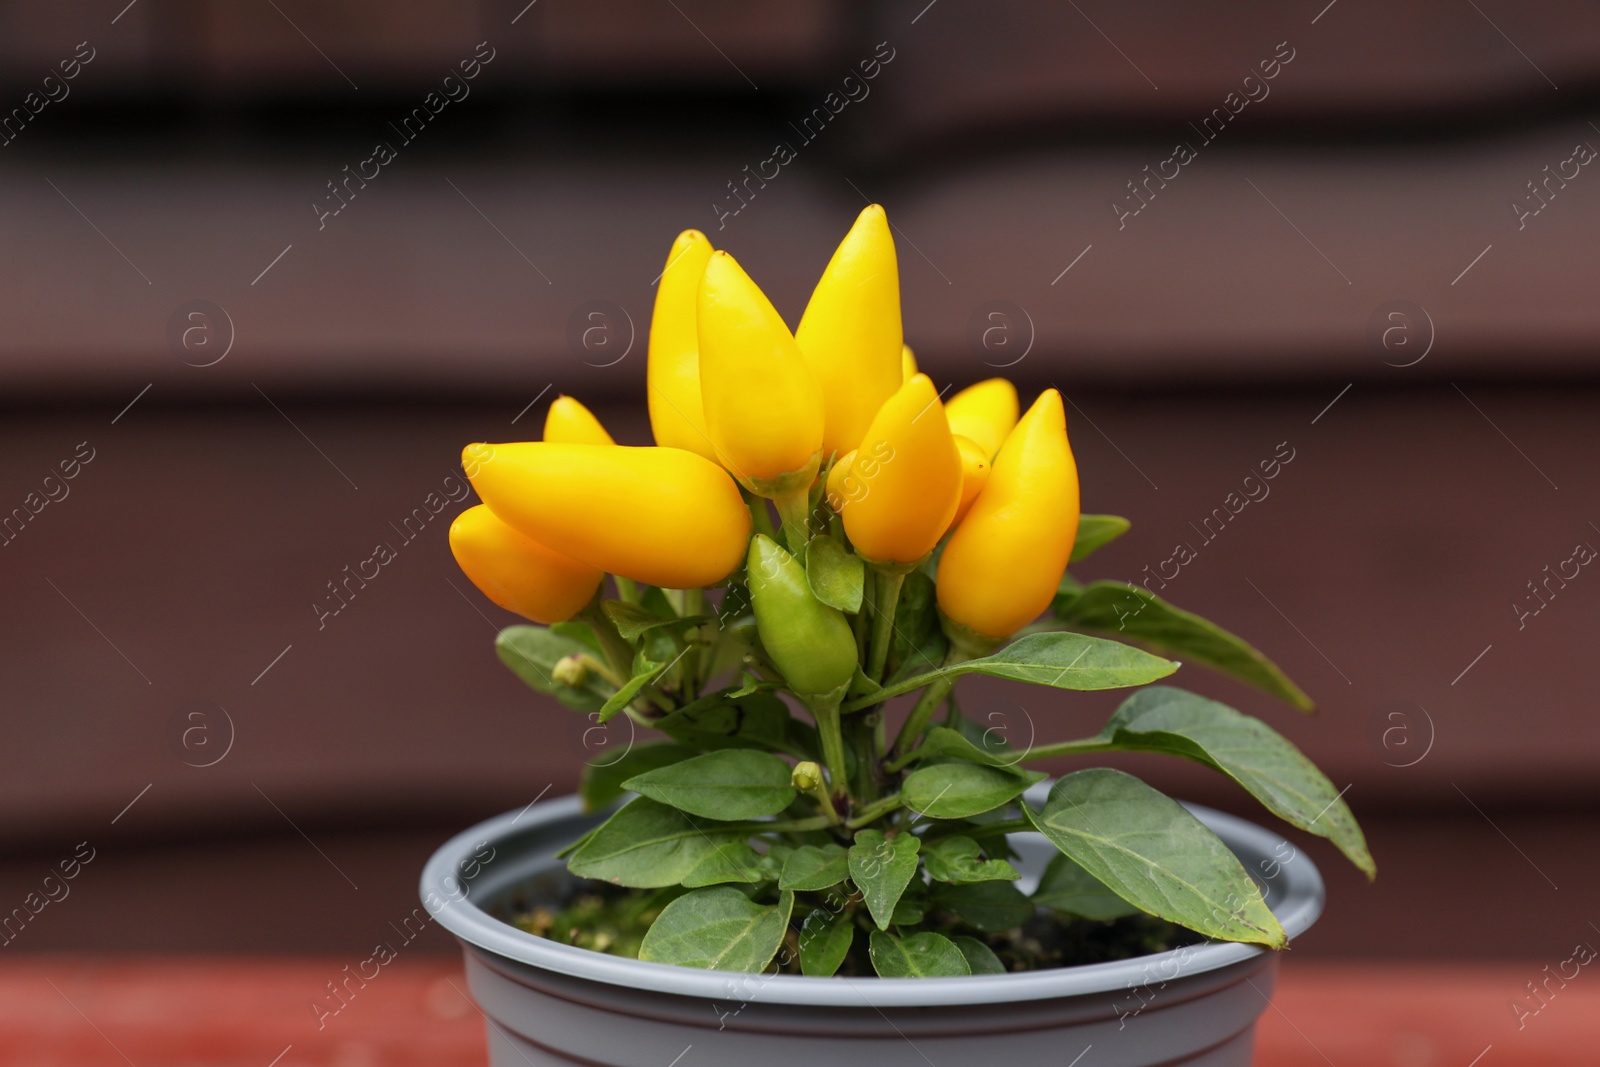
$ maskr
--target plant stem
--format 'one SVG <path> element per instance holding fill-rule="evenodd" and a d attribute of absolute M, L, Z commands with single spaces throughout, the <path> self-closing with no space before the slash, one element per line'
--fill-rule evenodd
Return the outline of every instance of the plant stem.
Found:
<path fill-rule="evenodd" d="M 869 678 L 876 682 L 881 681 L 894 635 L 893 624 L 899 597 L 905 578 L 905 572 L 875 568 L 873 605 L 874 613 L 870 650 L 870 658 L 866 673 Z"/>
<path fill-rule="evenodd" d="M 752 517 L 752 522 L 754 530 L 769 537 L 775 537 L 776 532 L 773 526 L 770 512 L 767 507 L 766 499 L 752 494 L 742 489 L 744 496 Z"/>
<path fill-rule="evenodd" d="M 850 749 L 854 752 L 856 759 L 856 780 L 852 783 L 855 802 L 868 804 L 877 797 L 877 776 L 876 767 L 878 752 L 874 746 L 875 726 L 871 720 L 877 713 L 861 716 L 852 716 L 842 722 L 841 731 Z"/>
<path fill-rule="evenodd" d="M 624 603 L 637 604 L 640 600 L 639 586 L 634 580 L 618 575 L 612 575 L 620 598 Z"/>
<path fill-rule="evenodd" d="M 849 792 L 838 698 L 829 699 L 823 698 L 808 704 L 818 729 L 831 790 L 836 797 L 848 797 Z"/>
<path fill-rule="evenodd" d="M 693 699 L 698 693 L 701 681 L 703 659 L 708 662 L 710 657 L 704 654 L 703 642 L 691 638 L 681 666 L 681 677 L 684 683 L 680 688 L 688 699 Z M 684 616 L 705 615 L 708 609 L 706 590 L 701 588 L 683 590 Z"/>
<path fill-rule="evenodd" d="M 791 554 L 799 558 L 811 536 L 809 525 L 809 486 L 784 493 L 773 498 L 781 520 L 786 543 Z"/>
<path fill-rule="evenodd" d="M 905 758 L 927 728 L 937 708 L 953 688 L 956 680 L 955 676 L 941 675 L 933 680 L 921 694 L 897 737 L 893 750 L 897 757 L 896 762 L 888 769 L 897 770 L 907 762 Z"/>
<path fill-rule="evenodd" d="M 900 793 L 894 793 L 862 808 L 859 812 L 845 822 L 845 826 L 849 829 L 857 829 L 866 825 L 885 815 L 902 807 L 904 802 Z"/>
<path fill-rule="evenodd" d="M 1116 743 L 1102 737 L 1093 737 L 1032 747 L 1022 752 L 1017 758 L 1018 762 L 1047 759 L 1060 756 L 1105 751 L 1114 751 L 1120 748 Z"/>

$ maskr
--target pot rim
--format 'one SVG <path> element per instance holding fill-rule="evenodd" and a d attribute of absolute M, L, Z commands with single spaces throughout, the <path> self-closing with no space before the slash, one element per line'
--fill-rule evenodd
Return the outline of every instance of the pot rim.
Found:
<path fill-rule="evenodd" d="M 1255 945 L 1211 941 L 1125 960 L 1000 975 L 929 978 L 829 978 L 708 971 L 613 956 L 548 940 L 521 930 L 488 914 L 467 895 L 441 894 L 438 888 L 456 883 L 478 846 L 584 815 L 580 797 L 569 795 L 491 818 L 452 837 L 429 858 L 418 889 L 431 916 L 464 943 L 513 961 L 558 974 L 618 987 L 715 1000 L 735 997 L 773 1004 L 840 1008 L 939 1007 L 1028 1001 L 1123 991 L 1157 981 L 1164 983 L 1241 963 L 1271 950 Z M 1275 902 L 1270 905 L 1290 939 L 1304 932 L 1321 914 L 1325 897 L 1323 878 L 1308 855 L 1297 849 L 1292 861 L 1283 863 L 1272 880 Z M 1234 849 L 1269 857 L 1285 838 L 1247 820 L 1187 802 L 1183 805 Z M 1042 803 L 1051 781 L 1033 786 L 1025 796 L 1034 803 Z"/>

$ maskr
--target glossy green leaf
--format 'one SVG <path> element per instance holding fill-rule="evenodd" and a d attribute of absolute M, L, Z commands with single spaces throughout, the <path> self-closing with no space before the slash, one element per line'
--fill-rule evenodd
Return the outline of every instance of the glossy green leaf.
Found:
<path fill-rule="evenodd" d="M 1131 526 L 1130 520 L 1112 515 L 1082 514 L 1080 518 L 1070 562 L 1075 563 L 1085 559 L 1098 549 L 1122 536 Z"/>
<path fill-rule="evenodd" d="M 962 953 L 968 964 L 971 975 L 987 974 L 1005 974 L 1007 970 L 1004 964 L 988 945 L 974 937 L 962 935 L 952 938 L 953 942 Z"/>
<path fill-rule="evenodd" d="M 593 673 L 582 686 L 573 687 L 554 681 L 553 673 L 556 663 L 567 656 L 592 654 L 588 645 L 573 638 L 554 633 L 542 626 L 518 625 L 500 630 L 494 647 L 500 660 L 525 683 L 538 692 L 552 696 L 570 708 L 584 712 L 599 711 L 614 690 L 604 679 Z"/>
<path fill-rule="evenodd" d="M 1061 850 L 1119 896 L 1143 910 L 1213 938 L 1282 947 L 1287 937 L 1242 865 L 1220 838 L 1179 804 L 1130 775 L 1105 767 L 1071 773 L 1056 782 L 1042 811 L 1036 813 L 1022 805 L 1036 828 Z"/>
<path fill-rule="evenodd" d="M 780 888 L 785 890 L 820 891 L 843 882 L 849 875 L 847 853 L 845 847 L 835 844 L 827 844 L 819 847 L 808 845 L 797 848 L 786 859 L 779 882 Z"/>
<path fill-rule="evenodd" d="M 722 887 L 695 890 L 670 902 L 645 934 L 638 956 L 642 960 L 704 969 L 757 973 L 766 968 L 783 942 L 793 903 L 793 894 L 782 893 L 776 905 L 757 904 L 736 888 Z"/>
<path fill-rule="evenodd" d="M 595 761 L 584 765 L 580 794 L 586 810 L 593 811 L 606 807 L 626 793 L 624 783 L 632 777 L 691 758 L 697 754 L 694 749 L 671 743 L 650 743 L 633 746 L 619 755 L 605 754 Z"/>
<path fill-rule="evenodd" d="M 851 877 L 862 894 L 871 915 L 880 930 L 886 929 L 891 922 L 895 906 L 918 871 L 919 840 L 911 833 L 901 833 L 890 839 L 878 830 L 862 830 L 857 832 L 853 843 L 848 852 L 848 866 Z"/>
<path fill-rule="evenodd" d="M 1047 776 L 1041 772 L 1020 771 L 977 764 L 951 762 L 922 767 L 907 776 L 902 785 L 902 796 L 907 807 L 933 818 L 960 819 L 986 812 L 1007 804 L 1036 782 Z"/>
<path fill-rule="evenodd" d="M 721 844 L 744 839 L 747 834 L 716 831 L 716 824 L 698 821 L 680 811 L 646 797 L 637 797 L 618 811 L 571 854 L 567 865 L 572 874 L 636 888 L 655 888 L 680 884 L 693 869 Z"/>
<path fill-rule="evenodd" d="M 1065 854 L 1057 854 L 1048 863 L 1032 898 L 1036 904 L 1089 920 L 1106 921 L 1140 913 L 1138 908 L 1119 897 Z"/>
<path fill-rule="evenodd" d="M 661 615 L 639 606 L 616 600 L 604 600 L 601 608 L 624 639 L 632 643 L 647 632 L 662 627 L 691 627 L 709 620 L 710 616 L 702 615 L 680 617 L 671 612 L 670 605 L 666 606 L 669 614 Z"/>
<path fill-rule="evenodd" d="M 798 795 L 791 783 L 791 766 L 773 754 L 750 749 L 722 749 L 646 772 L 625 782 L 625 788 L 695 815 L 726 821 L 747 820 L 778 814 Z"/>
<path fill-rule="evenodd" d="M 1118 709 L 1101 734 L 1122 749 L 1174 754 L 1205 764 L 1234 779 L 1272 812 L 1298 828 L 1329 838 L 1357 867 L 1372 877 L 1376 867 L 1353 813 L 1328 778 L 1290 742 L 1261 721 L 1222 704 L 1179 689 L 1157 685 L 1137 693 Z"/>
<path fill-rule="evenodd" d="M 1037 906 L 1009 881 L 986 881 L 978 883 L 954 885 L 942 884 L 936 887 L 934 897 L 936 904 L 976 929 L 990 933 L 1014 929 L 1033 917 Z"/>
<path fill-rule="evenodd" d="M 935 726 L 925 735 L 922 743 L 912 754 L 915 760 L 952 759 L 1002 768 L 1014 767 L 1017 763 L 1019 754 L 1006 748 L 1003 739 L 994 731 L 974 731 L 979 738 L 976 742 L 967 735 L 943 726 Z"/>
<path fill-rule="evenodd" d="M 949 665 L 889 685 L 871 698 L 874 703 L 926 686 L 936 678 L 976 673 L 1070 690 L 1088 691 L 1144 685 L 1177 671 L 1179 665 L 1125 644 L 1062 631 L 1027 634 L 991 655 Z M 846 710 L 864 706 L 864 697 L 846 704 Z"/>
<path fill-rule="evenodd" d="M 879 931 L 870 933 L 869 955 L 876 973 L 882 978 L 911 978 L 963 976 L 972 973 L 962 950 L 948 938 L 934 932 L 922 932 L 901 938 Z"/>
<path fill-rule="evenodd" d="M 949 645 L 939 625 L 934 581 L 919 570 L 907 574 L 904 579 L 895 616 L 891 661 L 897 667 L 890 680 L 937 669 L 943 662 Z"/>
<path fill-rule="evenodd" d="M 711 694 L 681 708 L 652 723 L 652 727 L 684 745 L 701 750 L 729 748 L 757 748 L 782 750 L 787 745 L 790 734 L 789 723 L 795 721 L 783 701 L 766 690 L 733 699 L 723 693 Z"/>
<path fill-rule="evenodd" d="M 705 856 L 682 880 L 681 884 L 691 888 L 730 883 L 754 884 L 763 880 L 763 870 L 760 855 L 745 841 L 730 841 L 719 845 Z"/>
<path fill-rule="evenodd" d="M 930 877 L 938 881 L 956 884 L 964 884 L 998 880 L 1011 881 L 1020 878 L 1019 872 L 1008 862 L 1002 859 L 983 859 L 979 844 L 969 836 L 954 836 L 925 846 L 922 850 L 923 861 Z"/>
<path fill-rule="evenodd" d="M 927 884 L 920 878 L 913 878 L 900 898 L 896 903 L 891 916 L 891 925 L 903 927 L 916 926 L 922 922 L 930 906 L 930 897 Z"/>
<path fill-rule="evenodd" d="M 853 941 L 855 928 L 848 911 L 841 909 L 835 912 L 821 907 L 807 917 L 798 936 L 799 956 L 802 973 L 812 977 L 830 977 L 835 974 L 848 953 Z"/>
<path fill-rule="evenodd" d="M 636 658 L 634 666 L 635 674 L 625 682 L 623 686 L 610 696 L 601 708 L 598 722 L 605 723 L 633 702 L 640 692 L 657 678 L 671 664 L 667 662 L 657 662 L 641 657 Z"/>
<path fill-rule="evenodd" d="M 861 608 L 864 584 L 864 564 L 860 558 L 850 553 L 833 537 L 819 536 L 812 539 L 807 545 L 804 559 L 807 583 L 813 595 L 822 602 L 847 613 L 858 613 Z"/>
<path fill-rule="evenodd" d="M 1181 657 L 1232 676 L 1309 712 L 1314 706 L 1310 698 L 1273 663 L 1247 642 L 1209 621 L 1171 605 L 1143 587 L 1121 582 L 1102 581 L 1059 593 L 1051 607 L 1056 621 L 1070 629 L 1094 632 L 1120 640 L 1133 640 L 1159 653 Z"/>

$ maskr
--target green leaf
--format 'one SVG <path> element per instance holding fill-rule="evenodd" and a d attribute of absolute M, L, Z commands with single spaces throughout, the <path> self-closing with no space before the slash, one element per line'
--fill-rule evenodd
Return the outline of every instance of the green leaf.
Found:
<path fill-rule="evenodd" d="M 910 833 L 901 833 L 890 839 L 878 830 L 862 830 L 857 832 L 848 853 L 848 864 L 850 875 L 861 892 L 871 915 L 880 930 L 886 929 L 891 922 L 895 906 L 918 870 L 918 855 L 920 840 Z"/>
<path fill-rule="evenodd" d="M 651 743 L 634 746 L 620 756 L 605 762 L 584 764 L 580 794 L 586 810 L 594 811 L 602 809 L 621 797 L 626 791 L 624 783 L 632 777 L 691 758 L 697 754 L 693 749 L 670 743 Z"/>
<path fill-rule="evenodd" d="M 757 973 L 765 969 L 781 945 L 786 933 L 794 895 L 782 892 L 776 905 L 757 904 L 736 888 L 724 887 L 695 890 L 670 902 L 646 932 L 638 955 L 641 960 L 705 969 Z"/>
<path fill-rule="evenodd" d="M 785 890 L 820 891 L 841 883 L 850 875 L 845 847 L 830 843 L 820 847 L 808 845 L 797 848 L 786 860 L 779 881 L 779 888 Z"/>
<path fill-rule="evenodd" d="M 722 843 L 706 855 L 682 880 L 682 885 L 692 888 L 729 883 L 741 883 L 752 884 L 763 880 L 761 857 L 749 844 L 743 841 Z"/>
<path fill-rule="evenodd" d="M 819 536 L 811 539 L 806 548 L 804 561 L 808 587 L 815 597 L 822 602 L 847 613 L 858 613 L 861 608 L 864 584 L 864 564 L 860 558 L 850 553 L 833 537 Z"/>
<path fill-rule="evenodd" d="M 1181 656 L 1232 676 L 1306 711 L 1314 709 L 1313 701 L 1274 664 L 1250 644 L 1209 621 L 1171 605 L 1139 585 L 1104 580 L 1058 594 L 1051 608 L 1056 620 L 1071 629 L 1090 631 L 1121 639 L 1134 640 L 1160 653 Z"/>
<path fill-rule="evenodd" d="M 669 662 L 655 662 L 642 657 L 637 657 L 634 666 L 635 674 L 603 704 L 599 713 L 599 722 L 604 723 L 631 704 L 643 688 L 655 680 L 670 664 Z"/>
<path fill-rule="evenodd" d="M 1119 896 L 1149 913 L 1220 940 L 1252 942 L 1279 949 L 1287 937 L 1241 864 L 1220 838 L 1179 804 L 1130 775 L 1105 767 L 1071 773 L 1056 782 L 1041 813 L 1022 805 L 1031 821 L 1051 842 Z"/>
<path fill-rule="evenodd" d="M 760 691 L 733 700 L 723 693 L 710 694 L 685 706 L 650 724 L 656 729 L 684 745 L 698 749 L 747 748 L 784 749 L 789 739 L 789 723 L 794 720 L 785 704 L 770 692 Z"/>
<path fill-rule="evenodd" d="M 1036 905 L 1011 883 L 1004 881 L 989 881 L 980 883 L 957 885 L 938 885 L 935 890 L 935 901 L 938 906 L 952 913 L 968 925 L 987 933 L 1001 932 L 1019 927 L 1036 913 Z"/>
<path fill-rule="evenodd" d="M 1016 880 L 1021 876 L 1011 864 L 1001 859 L 981 859 L 979 844 L 970 837 L 958 836 L 943 839 L 922 849 L 924 863 L 930 877 L 939 881 L 957 884 L 963 884 L 999 880 Z"/>
<path fill-rule="evenodd" d="M 891 682 L 906 674 L 916 674 L 936 669 L 944 662 L 949 644 L 939 625 L 934 581 L 919 570 L 907 574 L 902 585 L 894 622 L 892 661 L 897 667 Z"/>
<path fill-rule="evenodd" d="M 830 977 L 835 974 L 848 953 L 853 941 L 855 928 L 848 912 L 842 909 L 836 913 L 820 907 L 807 917 L 798 938 L 801 970 L 804 975 L 814 977 Z"/>
<path fill-rule="evenodd" d="M 1056 854 L 1047 865 L 1032 898 L 1036 904 L 1089 920 L 1106 921 L 1141 913 L 1138 908 L 1119 897 L 1065 854 Z"/>
<path fill-rule="evenodd" d="M 904 780 L 901 793 L 906 806 L 932 818 L 961 819 L 992 810 L 1008 803 L 1046 775 L 1042 772 L 1018 771 L 969 763 L 944 763 L 919 768 Z"/>
<path fill-rule="evenodd" d="M 1004 740 L 994 731 L 981 732 L 979 742 L 974 742 L 967 735 L 943 726 L 935 726 L 925 736 L 923 742 L 911 755 L 917 760 L 940 759 L 954 759 L 1001 768 L 1013 767 L 1018 761 L 1018 754 L 1004 749 Z M 998 743 L 995 749 L 987 747 L 993 743 Z"/>
<path fill-rule="evenodd" d="M 1098 549 L 1122 536 L 1131 526 L 1130 520 L 1119 516 L 1082 514 L 1080 518 L 1070 562 L 1075 563 L 1089 556 Z"/>
<path fill-rule="evenodd" d="M 930 905 L 929 894 L 927 884 L 919 878 L 913 878 L 900 898 L 896 903 L 890 919 L 891 925 L 905 927 L 921 924 Z"/>
<path fill-rule="evenodd" d="M 591 654 L 600 660 L 604 660 L 604 651 L 592 628 L 585 622 L 577 620 L 569 620 L 550 624 L 549 629 L 552 633 L 578 641 L 586 646 Z"/>
<path fill-rule="evenodd" d="M 1008 973 L 1005 965 L 993 951 L 983 942 L 973 937 L 962 935 L 952 939 L 967 961 L 971 975 L 988 974 L 1001 974 Z"/>
<path fill-rule="evenodd" d="M 847 712 L 867 705 L 863 701 L 878 702 L 926 686 L 938 677 L 954 677 L 969 673 L 977 673 L 1070 690 L 1098 690 L 1143 685 L 1173 673 L 1180 665 L 1127 645 L 1068 632 L 1030 633 L 991 655 L 952 664 L 890 684 L 870 698 L 859 698 L 844 705 Z"/>
<path fill-rule="evenodd" d="M 1272 812 L 1298 828 L 1329 838 L 1370 879 L 1377 871 L 1361 830 L 1348 806 L 1326 776 L 1290 742 L 1261 721 L 1215 701 L 1172 687 L 1154 686 L 1137 693 L 1120 707 L 1101 733 L 1121 749 L 1175 754 L 1205 764 L 1235 780 Z"/>
<path fill-rule="evenodd" d="M 749 749 L 726 749 L 711 752 L 647 772 L 627 781 L 624 787 L 694 815 L 726 821 L 754 819 L 777 814 L 789 805 L 797 794 L 791 783 L 791 766 L 773 754 Z"/>
<path fill-rule="evenodd" d="M 591 654 L 587 644 L 539 626 L 519 625 L 505 628 L 497 636 L 495 650 L 502 662 L 525 683 L 540 693 L 553 696 L 568 707 L 584 712 L 598 711 L 604 706 L 613 689 L 603 678 L 593 674 L 582 686 L 572 687 L 555 681 L 552 673 L 557 662 L 567 656 Z"/>
<path fill-rule="evenodd" d="M 898 938 L 881 931 L 872 931 L 868 953 L 876 973 L 882 978 L 911 978 L 963 976 L 971 973 L 967 959 L 959 947 L 948 938 L 933 932 L 916 933 L 904 938 Z"/>
<path fill-rule="evenodd" d="M 667 615 L 661 615 L 640 606 L 616 600 L 606 600 L 602 602 L 602 609 L 624 639 L 631 643 L 647 632 L 663 626 L 674 626 L 691 627 L 709 620 L 711 616 L 701 615 L 679 617 L 667 606 Z"/>
<path fill-rule="evenodd" d="M 684 813 L 646 797 L 637 797 L 619 810 L 570 856 L 567 867 L 576 876 L 598 879 L 633 888 L 657 888 L 678 884 L 720 844 L 744 839 L 748 835 L 717 830 L 714 824 L 701 824 Z"/>

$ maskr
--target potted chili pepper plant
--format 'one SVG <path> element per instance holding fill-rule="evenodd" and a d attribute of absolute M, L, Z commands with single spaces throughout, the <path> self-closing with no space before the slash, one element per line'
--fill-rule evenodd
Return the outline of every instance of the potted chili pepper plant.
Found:
<path fill-rule="evenodd" d="M 656 447 L 622 447 L 571 397 L 553 403 L 541 442 L 468 445 L 462 464 L 482 502 L 454 520 L 450 545 L 464 572 L 492 601 L 531 620 L 499 634 L 498 657 L 529 686 L 631 740 L 585 767 L 579 796 L 537 803 L 464 832 L 436 852 L 421 880 L 425 906 L 462 941 L 496 1064 L 730 1064 L 1075 1062 L 1246 1065 L 1281 949 L 1320 913 L 1323 889 L 1314 865 L 1278 835 L 1218 812 L 1182 805 L 1127 772 L 1087 764 L 1048 784 L 1039 761 L 1112 752 L 1155 752 L 1199 762 L 1230 778 L 1286 823 L 1328 839 L 1370 877 L 1376 868 L 1350 810 L 1325 776 L 1267 724 L 1204 697 L 1161 684 L 1185 659 L 1230 673 L 1308 711 L 1309 699 L 1251 645 L 1135 585 L 1077 581 L 1067 569 L 1129 529 L 1126 519 L 1083 514 L 1060 394 L 1048 388 L 1023 411 L 1009 381 L 985 380 L 944 401 L 902 342 L 895 246 L 882 208 L 864 210 L 831 259 L 794 333 L 736 261 L 695 230 L 677 238 L 661 277 L 649 342 L 648 401 Z M 1015 748 L 961 714 L 955 685 L 969 674 L 1064 690 L 1134 689 L 1097 734 Z"/>

